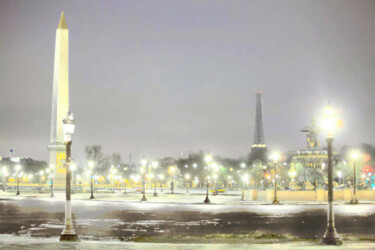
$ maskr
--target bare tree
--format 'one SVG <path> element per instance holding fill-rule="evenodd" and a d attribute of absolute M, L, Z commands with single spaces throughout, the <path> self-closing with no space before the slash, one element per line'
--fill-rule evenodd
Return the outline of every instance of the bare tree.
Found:
<path fill-rule="evenodd" d="M 100 171 L 102 168 L 104 159 L 102 149 L 103 148 L 99 145 L 93 145 L 91 146 L 86 146 L 85 149 L 86 159 L 89 161 L 94 161 L 95 163 L 95 168 L 96 168 Z"/>

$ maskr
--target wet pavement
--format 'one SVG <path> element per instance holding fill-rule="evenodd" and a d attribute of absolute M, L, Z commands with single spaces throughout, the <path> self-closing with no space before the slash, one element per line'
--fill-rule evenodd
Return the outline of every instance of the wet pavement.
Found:
<path fill-rule="evenodd" d="M 330 250 L 341 249 L 345 250 L 360 249 L 375 249 L 375 242 L 345 242 L 341 247 L 333 246 L 320 246 L 315 242 L 310 241 L 298 242 L 269 243 L 265 244 L 259 244 L 255 243 L 249 244 L 244 244 L 238 243 L 232 244 L 214 243 L 208 244 L 186 243 L 182 244 L 160 243 L 138 243 L 130 242 L 108 241 L 82 241 L 78 243 L 63 243 L 51 238 L 35 238 L 26 236 L 0 235 L 0 249 L 13 249 L 28 250 L 41 249 L 46 250 L 67 249 L 71 250 L 86 249 L 90 250 L 99 249 L 104 249 L 108 250 L 117 249 L 126 249 L 130 250 L 141 249 L 151 250 L 162 249 L 176 249 L 180 250 L 197 249 L 213 249 L 217 250 L 238 249 L 240 250 L 245 249 L 301 249 L 308 250 L 315 249 Z"/>
<path fill-rule="evenodd" d="M 208 235 L 213 234 L 248 234 L 259 232 L 287 235 L 304 239 L 318 239 L 323 235 L 326 225 L 326 205 L 246 205 L 184 204 L 120 201 L 85 201 L 75 200 L 73 204 L 73 216 L 76 230 L 82 239 L 97 240 L 120 240 L 125 241 L 144 236 L 159 236 L 168 237 L 179 236 L 183 237 Z M 30 198 L 0 199 L 0 234 L 25 235 L 36 237 L 57 237 L 62 231 L 64 223 L 64 200 L 56 199 Z M 358 205 L 335 205 L 336 225 L 339 234 L 347 238 L 375 239 L 375 205 L 369 204 L 362 204 Z"/>

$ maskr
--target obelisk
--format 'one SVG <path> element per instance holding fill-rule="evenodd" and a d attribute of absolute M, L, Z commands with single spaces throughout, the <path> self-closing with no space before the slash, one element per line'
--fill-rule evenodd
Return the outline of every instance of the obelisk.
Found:
<path fill-rule="evenodd" d="M 50 144 L 48 147 L 50 154 L 50 166 L 54 168 L 54 181 L 53 185 L 55 189 L 65 189 L 66 170 L 64 166 L 66 155 L 66 150 L 64 142 L 63 125 L 63 121 L 69 109 L 69 91 L 68 68 L 68 45 L 69 41 L 68 36 L 68 28 L 65 21 L 64 13 L 62 12 L 61 17 L 56 32 L 55 50 L 54 67 L 53 88 L 52 111 Z"/>

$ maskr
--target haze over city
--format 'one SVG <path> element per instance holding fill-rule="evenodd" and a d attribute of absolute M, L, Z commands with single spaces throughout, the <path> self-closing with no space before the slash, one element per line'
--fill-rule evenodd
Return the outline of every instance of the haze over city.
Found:
<path fill-rule="evenodd" d="M 7 156 L 9 149 L 15 149 L 15 155 L 47 160 L 50 133 L 55 34 L 61 11 L 65 14 L 70 33 L 69 53 L 70 107 L 78 120 L 74 137 L 73 158 L 84 161 L 84 149 L 85 145 L 100 144 L 106 153 L 120 152 L 125 159 L 130 153 L 136 161 L 145 155 L 151 158 L 174 156 L 196 150 L 208 150 L 213 154 L 231 157 L 247 156 L 253 141 L 255 118 L 255 90 L 262 89 L 265 139 L 269 147 L 284 151 L 296 150 L 305 146 L 305 136 L 298 131 L 314 119 L 328 100 L 340 109 L 345 124 L 335 142 L 336 147 L 347 144 L 354 145 L 364 142 L 374 143 L 375 132 L 372 128 L 375 122 L 373 97 L 375 73 L 375 51 L 372 47 L 375 39 L 375 1 L 214 1 L 131 1 L 0 1 L 0 117 L 0 155 Z"/>

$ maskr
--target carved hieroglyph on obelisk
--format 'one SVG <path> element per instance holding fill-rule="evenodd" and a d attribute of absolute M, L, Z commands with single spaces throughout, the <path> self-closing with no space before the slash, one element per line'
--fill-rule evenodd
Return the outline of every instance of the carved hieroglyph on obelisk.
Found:
<path fill-rule="evenodd" d="M 68 30 L 65 19 L 63 11 L 56 31 L 54 67 L 53 88 L 52 110 L 51 131 L 50 144 L 48 147 L 50 154 L 50 166 L 54 168 L 54 189 L 65 189 L 66 171 L 64 165 L 66 154 L 66 150 L 64 142 L 63 125 L 63 120 L 66 116 L 69 109 L 69 91 L 68 68 Z"/>

